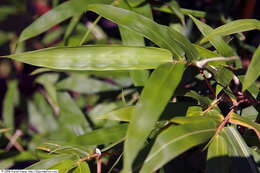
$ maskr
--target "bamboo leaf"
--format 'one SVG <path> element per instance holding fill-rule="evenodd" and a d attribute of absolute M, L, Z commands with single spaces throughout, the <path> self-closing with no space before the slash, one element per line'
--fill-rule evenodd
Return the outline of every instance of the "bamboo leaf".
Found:
<path fill-rule="evenodd" d="M 222 56 L 229 57 L 234 55 L 234 52 L 232 48 L 227 44 L 225 42 L 220 36 L 217 35 L 209 39 L 210 42 Z M 210 26 L 202 22 L 190 15 L 189 15 L 190 17 L 196 25 L 202 34 L 205 36 L 212 32 L 213 30 Z"/>
<path fill-rule="evenodd" d="M 85 116 L 68 93 L 58 93 L 58 98 L 60 106 L 60 116 L 59 118 L 60 126 L 64 127 L 71 132 L 72 132 L 76 135 L 81 135 L 87 132 L 91 131 L 91 130 L 90 126 L 85 117 Z"/>
<path fill-rule="evenodd" d="M 174 0 L 172 1 L 168 4 L 171 11 L 176 14 L 177 18 L 178 17 L 184 26 L 185 22 L 184 16 L 180 10 L 180 9 L 179 5 L 177 1 Z"/>
<path fill-rule="evenodd" d="M 149 79 L 146 83 L 142 92 L 141 96 L 133 113 L 129 127 L 127 132 L 127 136 L 124 147 L 124 171 L 131 172 L 131 167 L 133 162 L 139 151 L 142 147 L 147 137 L 151 131 L 154 126 L 160 115 L 163 111 L 179 83 L 182 78 L 182 75 L 184 71 L 184 64 L 180 63 L 172 64 L 168 63 L 160 66 L 154 71 Z"/>
<path fill-rule="evenodd" d="M 59 163 L 51 167 L 50 169 L 58 170 L 59 173 L 66 173 L 71 170 L 71 169 L 75 167 L 75 165 L 74 161 L 70 160 L 64 160 Z"/>
<path fill-rule="evenodd" d="M 111 91 L 115 90 L 119 90 L 121 87 L 117 85 L 108 83 L 101 80 L 100 80 L 89 78 L 85 75 L 77 74 L 73 74 L 67 78 L 63 80 L 62 80 L 56 84 L 56 88 L 59 90 L 68 90 L 75 91 L 79 93 L 92 94 L 100 92 Z"/>
<path fill-rule="evenodd" d="M 144 163 L 140 173 L 147 173 L 154 172 L 157 170 L 169 161 L 182 153 L 190 148 L 200 144 L 204 143 L 210 139 L 215 133 L 216 127 L 211 121 L 203 121 L 205 122 L 197 123 L 187 124 L 176 126 L 172 126 L 162 132 L 157 138 L 151 150 Z"/>
<path fill-rule="evenodd" d="M 210 39 L 216 36 L 224 36 L 236 33 L 238 33 L 246 31 L 255 30 L 255 29 L 260 30 L 260 21 L 255 19 L 239 19 L 241 20 L 236 20 L 221 26 L 215 29 L 204 37 L 201 41 L 201 43 L 204 43 Z"/>
<path fill-rule="evenodd" d="M 74 157 L 75 157 L 74 155 L 70 154 L 61 154 L 56 156 L 55 156 L 48 159 L 43 160 L 36 163 L 26 168 L 27 169 L 48 169 L 55 165 L 64 160 L 75 159 Z"/>
<path fill-rule="evenodd" d="M 35 51 L 17 54 L 11 55 L 7 57 L 21 62 L 26 63 L 37 66 L 46 67 L 51 69 L 66 70 L 95 70 L 99 71 L 110 70 L 127 70 L 148 69 L 152 69 L 163 63 L 171 61 L 172 57 L 171 53 L 166 49 L 147 47 L 121 46 L 84 46 L 80 47 L 60 47 L 43 49 Z"/>
<path fill-rule="evenodd" d="M 256 165 L 250 154 L 249 148 L 248 147 L 243 139 L 240 135 L 238 131 L 233 127 L 225 127 L 222 132 L 223 136 L 227 142 L 229 147 L 228 148 L 229 157 L 231 158 L 231 164 L 232 172 L 243 172 L 254 173 L 258 173 L 256 166 Z"/>
<path fill-rule="evenodd" d="M 130 121 L 132 116 L 132 114 L 135 108 L 135 106 L 126 106 L 128 107 L 124 107 L 108 113 L 100 116 L 99 115 L 97 119 L 106 119 L 110 120 L 125 121 Z"/>
<path fill-rule="evenodd" d="M 179 124 L 180 124 L 197 123 L 205 121 L 213 121 L 216 125 L 216 126 L 220 124 L 223 119 L 223 117 L 222 116 L 214 115 L 207 116 L 203 116 L 197 115 L 199 116 L 195 116 L 179 117 L 175 117 L 170 120 L 171 122 Z"/>
<path fill-rule="evenodd" d="M 138 6 L 146 1 L 147 0 L 127 0 L 129 4 L 131 7 L 135 7 Z"/>
<path fill-rule="evenodd" d="M 74 173 L 91 173 L 91 172 L 87 163 L 85 162 L 80 162 L 77 167 L 73 172 Z"/>
<path fill-rule="evenodd" d="M 98 3 L 105 3 L 109 4 L 114 0 L 87 0 L 89 1 L 83 0 L 73 0 L 61 4 L 40 17 L 34 22 L 26 28 L 24 29 L 19 38 L 19 41 L 24 41 L 40 34 L 46 31 L 52 27 L 75 15 L 75 14 L 82 13 L 87 10 L 87 8 L 89 4 Z"/>
<path fill-rule="evenodd" d="M 260 124 L 257 123 L 247 119 L 234 113 L 233 113 L 230 118 L 229 122 L 235 124 L 243 126 L 253 130 L 256 134 L 258 136 L 259 142 L 260 140 Z"/>
<path fill-rule="evenodd" d="M 180 8 L 181 13 L 183 13 L 185 15 L 190 15 L 200 18 L 205 18 L 207 17 L 206 12 L 197 10 L 186 9 L 184 8 Z M 175 14 L 174 11 L 170 10 L 167 5 L 162 6 L 160 8 L 156 7 L 152 8 L 154 9 L 162 12 L 173 14 Z"/>
<path fill-rule="evenodd" d="M 152 20 L 148 18 L 131 11 L 120 8 L 115 7 L 108 5 L 102 5 L 95 4 L 89 5 L 88 9 L 95 12 L 104 17 L 118 24 L 119 26 L 124 27 L 137 33 L 149 39 L 159 46 L 165 48 L 169 50 L 173 53 L 174 59 L 183 59 L 185 55 L 187 60 L 191 61 L 199 58 L 196 50 L 192 45 L 183 35 L 172 29 L 166 26 L 161 25 L 156 23 Z"/>
<path fill-rule="evenodd" d="M 244 91 L 252 85 L 256 80 L 259 77 L 260 73 L 260 69 L 258 68 L 260 65 L 260 47 L 259 45 L 253 56 L 250 64 L 246 73 L 246 75 L 243 81 L 243 91 Z"/>
<path fill-rule="evenodd" d="M 229 173 L 228 147 L 229 147 L 225 139 L 225 138 L 220 135 L 216 135 L 213 140 L 210 144 L 208 149 L 207 158 L 207 165 L 206 172 L 209 173 Z"/>
<path fill-rule="evenodd" d="M 145 46 L 145 44 L 143 36 L 139 35 L 133 31 L 130 30 L 122 27 L 119 27 L 119 29 L 122 41 L 124 45 L 133 46 Z M 137 86 L 144 86 L 145 82 L 148 78 L 149 74 L 149 72 L 145 70 L 137 70 L 133 71 L 130 71 L 130 75 L 134 82 L 134 85 Z M 144 16 L 152 18 L 152 13 L 151 8 L 149 4 L 146 4 L 140 7 L 132 8 L 133 11 L 135 11 L 140 14 L 143 14 Z M 126 0 L 120 0 L 117 6 L 126 9 L 131 9 L 125 1 Z"/>
<path fill-rule="evenodd" d="M 3 122 L 5 126 L 5 127 L 14 129 L 14 111 L 15 107 L 19 102 L 18 82 L 15 80 L 8 82 L 8 86 L 4 101 L 3 106 Z"/>
<path fill-rule="evenodd" d="M 107 144 L 121 140 L 125 137 L 127 128 L 128 127 L 127 124 L 122 124 L 113 127 L 105 128 L 98 129 L 93 131 L 76 137 L 75 141 L 77 144 L 86 145 L 96 145 Z"/>

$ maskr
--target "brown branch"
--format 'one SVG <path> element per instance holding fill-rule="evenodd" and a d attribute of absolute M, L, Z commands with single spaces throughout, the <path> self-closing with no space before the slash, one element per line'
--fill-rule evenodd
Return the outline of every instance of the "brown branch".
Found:
<path fill-rule="evenodd" d="M 8 137 L 9 142 L 5 149 L 7 151 L 8 151 L 13 147 L 11 146 L 15 146 L 16 149 L 21 152 L 25 150 L 23 148 L 17 141 L 18 137 L 19 137 L 24 133 L 20 130 L 16 130 L 15 134 L 12 136 L 8 134 L 6 134 L 7 139 Z"/>

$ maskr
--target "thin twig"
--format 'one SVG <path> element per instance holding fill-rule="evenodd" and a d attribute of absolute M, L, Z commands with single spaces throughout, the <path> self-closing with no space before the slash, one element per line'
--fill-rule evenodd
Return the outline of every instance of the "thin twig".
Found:
<path fill-rule="evenodd" d="M 203 69 L 202 69 L 198 67 L 197 67 L 199 71 L 203 77 L 205 81 L 213 96 L 216 97 L 216 94 L 214 90 L 207 79 L 203 71 Z"/>
<path fill-rule="evenodd" d="M 216 106 L 222 98 L 221 96 L 220 98 L 219 98 L 213 102 L 212 103 L 208 108 L 201 113 L 203 116 L 205 114 Z"/>
<path fill-rule="evenodd" d="M 15 146 L 17 150 L 21 152 L 25 150 L 23 148 L 17 141 L 18 137 L 19 137 L 24 133 L 20 130 L 16 130 L 15 134 L 12 136 L 11 136 L 8 134 L 6 134 L 6 136 L 9 140 L 9 142 L 5 149 L 7 151 L 8 151 L 13 147 L 11 146 Z"/>

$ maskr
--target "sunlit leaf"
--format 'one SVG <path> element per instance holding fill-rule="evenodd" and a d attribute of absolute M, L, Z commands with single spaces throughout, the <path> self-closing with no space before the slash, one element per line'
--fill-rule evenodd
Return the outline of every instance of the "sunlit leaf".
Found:
<path fill-rule="evenodd" d="M 256 173 L 258 172 L 254 161 L 251 156 L 250 153 L 249 149 L 242 137 L 240 135 L 238 131 L 233 127 L 225 127 L 222 132 L 223 136 L 227 142 L 229 147 L 228 146 L 228 150 L 229 156 L 231 160 L 231 164 L 232 172 L 241 172 Z"/>
<path fill-rule="evenodd" d="M 45 67 L 53 69 L 66 70 L 96 70 L 100 71 L 109 70 L 127 70 L 148 69 L 152 69 L 163 63 L 171 61 L 172 57 L 171 53 L 168 50 L 164 49 L 149 47 L 118 46 L 84 46 L 80 47 L 60 47 L 44 49 L 35 51 L 11 55 L 7 57 L 21 62 L 26 63 L 37 66 Z"/>
<path fill-rule="evenodd" d="M 229 147 L 225 139 L 220 135 L 216 135 L 210 144 L 208 149 L 207 158 L 207 165 L 206 172 L 209 173 L 229 173 L 229 164 L 228 151 L 228 147 Z"/>
<path fill-rule="evenodd" d="M 59 173 L 66 173 L 70 170 L 75 167 L 75 165 L 74 161 L 70 160 L 64 160 L 59 163 L 51 167 L 50 169 L 58 170 Z"/>
<path fill-rule="evenodd" d="M 260 124 L 257 123 L 247 119 L 234 113 L 232 114 L 231 115 L 229 122 L 239 125 L 246 127 L 253 130 L 256 134 L 258 136 L 259 142 L 260 140 Z"/>

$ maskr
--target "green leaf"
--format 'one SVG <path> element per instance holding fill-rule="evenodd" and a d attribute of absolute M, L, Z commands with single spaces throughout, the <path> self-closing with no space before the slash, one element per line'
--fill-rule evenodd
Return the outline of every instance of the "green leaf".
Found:
<path fill-rule="evenodd" d="M 259 45 L 253 56 L 250 64 L 246 73 L 245 80 L 244 78 L 243 84 L 243 88 L 242 90 L 244 91 L 252 85 L 256 80 L 259 77 L 260 73 L 260 68 L 258 68 L 260 64 L 260 47 Z"/>
<path fill-rule="evenodd" d="M 52 107 L 56 115 L 58 115 L 60 110 L 59 105 L 57 98 L 57 93 L 56 91 L 55 84 L 59 77 L 58 74 L 46 74 L 39 76 L 36 80 L 36 82 L 42 84 L 44 87 L 47 93 L 48 101 Z"/>
<path fill-rule="evenodd" d="M 127 136 L 124 147 L 124 171 L 129 172 L 131 171 L 131 167 L 134 160 L 149 134 L 152 130 L 161 113 L 162 113 L 168 102 L 182 78 L 182 75 L 184 71 L 184 63 L 178 63 L 174 64 L 168 63 L 160 66 L 154 71 L 149 79 L 146 83 L 140 97 L 132 116 L 127 133 Z"/>
<path fill-rule="evenodd" d="M 184 8 L 180 8 L 181 13 L 183 13 L 185 15 L 191 15 L 199 18 L 203 18 L 207 17 L 206 12 L 197 10 L 186 9 Z M 154 7 L 153 9 L 163 12 L 173 14 L 175 14 L 174 11 L 173 11 L 168 8 L 169 7 L 165 5 L 163 6 L 159 7 L 161 8 Z"/>
<path fill-rule="evenodd" d="M 178 2 L 174 0 L 173 0 L 168 4 L 171 11 L 175 14 L 177 14 L 175 15 L 179 18 L 183 25 L 185 24 L 185 21 L 184 16 L 180 10 L 180 8 Z"/>
<path fill-rule="evenodd" d="M 98 3 L 105 3 L 109 4 L 114 0 L 87 0 L 89 1 L 83 0 L 74 0 L 63 3 L 45 14 L 40 17 L 33 23 L 26 28 L 24 29 L 19 38 L 19 41 L 24 41 L 40 34 L 46 31 L 52 27 L 58 24 L 80 12 L 82 13 L 87 10 L 87 8 L 89 4 Z"/>
<path fill-rule="evenodd" d="M 58 93 L 58 98 L 60 105 L 60 113 L 58 121 L 60 122 L 60 125 L 64 127 L 70 131 L 77 135 L 81 135 L 87 132 L 91 131 L 91 130 L 90 126 L 81 110 L 79 108 L 76 104 L 75 102 L 68 93 Z"/>
<path fill-rule="evenodd" d="M 232 113 L 230 118 L 229 121 L 231 123 L 243 126 L 253 130 L 256 134 L 258 136 L 259 142 L 260 140 L 260 124 L 257 123 L 247 119 L 234 113 Z"/>
<path fill-rule="evenodd" d="M 255 29 L 260 30 L 260 21 L 255 19 L 239 19 L 241 20 L 237 20 L 230 22 L 215 29 L 211 32 L 205 36 L 206 37 L 201 40 L 201 43 L 204 43 L 210 39 L 216 36 L 224 36 L 232 34 L 246 31 L 255 30 Z"/>
<path fill-rule="evenodd" d="M 91 173 L 91 172 L 87 163 L 83 161 L 84 162 L 80 162 L 75 170 L 74 169 L 72 173 Z"/>
<path fill-rule="evenodd" d="M 207 158 L 207 165 L 206 172 L 209 173 L 229 173 L 229 164 L 228 151 L 228 147 L 229 147 L 225 139 L 225 138 L 220 135 L 216 135 L 210 144 L 208 149 Z"/>
<path fill-rule="evenodd" d="M 241 172 L 256 173 L 258 172 L 256 166 L 256 165 L 250 154 L 249 148 L 248 147 L 243 139 L 240 135 L 238 131 L 233 127 L 225 127 L 222 132 L 223 136 L 227 142 L 229 147 L 228 146 L 228 150 L 229 156 L 232 162 L 231 165 L 232 172 Z"/>
<path fill-rule="evenodd" d="M 78 13 L 74 15 L 71 20 L 68 27 L 67 27 L 64 37 L 64 42 L 66 46 L 68 42 L 68 40 L 69 38 L 72 33 L 76 28 L 76 27 L 79 22 L 82 15 L 82 13 Z"/>
<path fill-rule="evenodd" d="M 19 81 L 13 80 L 13 81 L 9 81 L 7 85 L 8 85 L 7 91 L 4 99 L 3 108 L 3 122 L 5 126 L 5 127 L 14 129 L 14 111 L 15 107 L 19 102 L 18 82 Z"/>
<path fill-rule="evenodd" d="M 26 168 L 27 169 L 48 169 L 55 165 L 64 160 L 75 159 L 74 157 L 75 157 L 74 155 L 70 154 L 61 154 L 56 156 L 55 156 L 48 159 L 43 160 L 36 163 Z"/>
<path fill-rule="evenodd" d="M 221 37 L 216 35 L 209 40 L 210 42 L 222 56 L 229 57 L 234 55 L 234 52 L 232 48 L 227 44 L 225 42 Z M 212 32 L 213 30 L 210 26 L 202 22 L 190 15 L 189 15 L 190 17 L 196 25 L 202 34 L 205 36 Z"/>
<path fill-rule="evenodd" d="M 134 12 L 120 8 L 115 7 L 107 5 L 100 5 L 97 4 L 93 5 L 89 5 L 89 10 L 91 10 L 106 18 L 107 18 L 116 23 L 120 26 L 126 28 L 135 32 L 149 39 L 159 46 L 165 48 L 169 50 L 173 53 L 174 59 L 184 59 L 184 54 L 189 61 L 198 59 L 198 53 L 189 41 L 183 35 L 172 29 L 166 26 L 161 25 L 156 23 L 152 20 L 148 18 Z"/>
<path fill-rule="evenodd" d="M 95 70 L 99 71 L 110 70 L 127 70 L 148 69 L 152 69 L 163 63 L 168 62 L 172 60 L 172 55 L 168 50 L 164 49 L 149 47 L 118 46 L 84 46 L 80 47 L 63 47 L 49 48 L 35 51 L 11 55 L 7 57 L 21 62 L 26 63 L 37 66 L 45 67 L 53 69 L 64 70 Z"/>
<path fill-rule="evenodd" d="M 198 115 L 196 116 L 180 117 L 175 117 L 170 120 L 171 122 L 179 124 L 196 123 L 197 123 L 205 121 L 213 121 L 216 125 L 216 126 L 220 124 L 223 119 L 222 117 L 217 115 L 203 116 Z"/>
<path fill-rule="evenodd" d="M 59 173 L 66 173 L 70 170 L 75 167 L 75 165 L 74 161 L 70 160 L 64 160 L 59 163 L 55 165 L 48 169 L 57 170 L 58 170 Z"/>
<path fill-rule="evenodd" d="M 168 120 L 173 117 L 180 116 L 200 116 L 202 112 L 202 110 L 200 106 L 188 105 L 190 104 L 184 103 L 169 103 L 165 108 L 165 109 L 161 115 L 160 118 L 160 120 Z M 97 119 L 104 119 L 120 121 L 125 121 L 129 122 L 130 121 L 132 117 L 132 113 L 134 112 L 135 106 L 128 106 L 121 108 L 105 114 L 98 116 Z"/>
<path fill-rule="evenodd" d="M 176 157 L 185 151 L 197 145 L 202 144 L 209 140 L 214 134 L 216 130 L 216 126 L 210 121 L 206 121 L 199 123 L 187 124 L 176 126 L 172 126 L 162 132 L 157 138 L 151 150 L 144 163 L 140 173 L 147 173 L 154 172 L 165 164 L 172 159 Z"/>
<path fill-rule="evenodd" d="M 127 128 L 128 127 L 127 124 L 123 124 L 112 127 L 98 129 L 93 131 L 76 137 L 75 141 L 77 144 L 86 145 L 96 145 L 107 144 L 121 140 L 125 137 Z"/>
<path fill-rule="evenodd" d="M 62 80 L 56 84 L 56 88 L 59 90 L 68 90 L 75 91 L 79 93 L 90 94 L 107 91 L 119 90 L 121 87 L 115 84 L 111 84 L 107 82 L 100 80 L 89 78 L 86 75 L 82 74 L 73 74 L 67 78 L 63 80 Z"/>
<path fill-rule="evenodd" d="M 147 0 L 127 0 L 127 1 L 131 7 L 135 7 L 138 6 L 146 1 Z"/>
<path fill-rule="evenodd" d="M 132 116 L 132 114 L 135 108 L 135 106 L 127 106 L 116 110 L 103 115 L 98 116 L 97 119 L 106 119 L 110 120 L 125 121 L 130 121 Z"/>
<path fill-rule="evenodd" d="M 133 31 L 130 30 L 122 27 L 119 27 L 119 29 L 122 41 L 124 45 L 133 46 L 145 46 L 145 44 L 143 36 L 139 35 Z M 130 71 L 130 75 L 134 82 L 134 85 L 137 86 L 143 86 L 148 78 L 149 76 L 149 72 L 145 70 L 136 70 L 134 71 Z M 131 10 L 135 11 L 140 14 L 143 14 L 144 16 L 152 18 L 152 12 L 149 4 L 147 4 L 137 8 L 134 8 Z M 130 10 L 130 8 L 125 0 L 121 0 L 117 5 L 119 7 Z"/>

